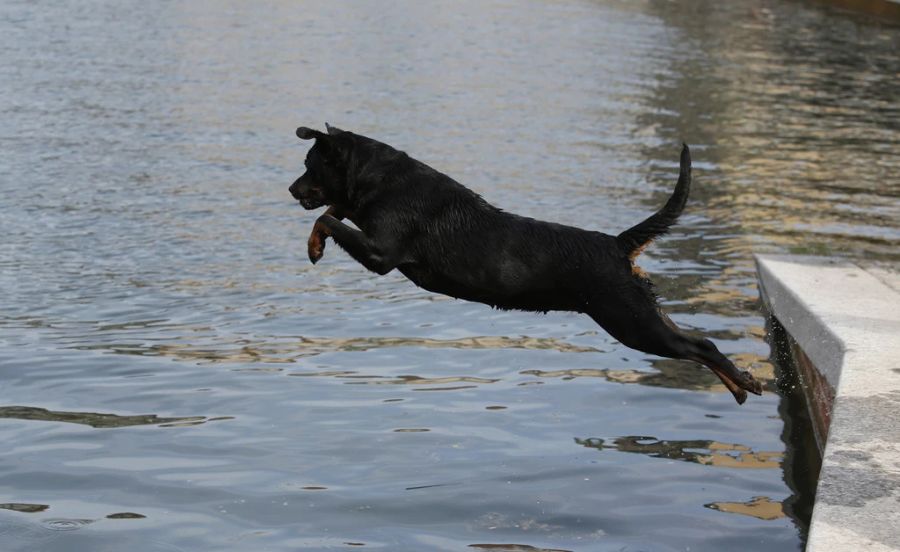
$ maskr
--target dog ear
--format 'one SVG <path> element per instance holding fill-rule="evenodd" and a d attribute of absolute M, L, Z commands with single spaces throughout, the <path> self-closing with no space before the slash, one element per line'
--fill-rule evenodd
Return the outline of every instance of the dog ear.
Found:
<path fill-rule="evenodd" d="M 342 133 L 346 132 L 345 131 L 336 127 L 334 127 L 330 125 L 326 122 L 325 124 L 327 131 L 328 134 L 333 136 Z"/>
<path fill-rule="evenodd" d="M 303 140 L 307 140 L 324 137 L 326 135 L 319 131 L 305 127 L 299 127 L 296 131 L 296 135 Z"/>

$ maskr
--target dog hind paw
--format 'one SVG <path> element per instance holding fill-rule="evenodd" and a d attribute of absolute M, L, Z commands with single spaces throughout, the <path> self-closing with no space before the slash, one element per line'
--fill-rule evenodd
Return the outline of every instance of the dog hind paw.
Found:
<path fill-rule="evenodd" d="M 740 386 L 744 389 L 756 395 L 762 395 L 763 388 L 761 383 L 753 377 L 750 373 L 746 371 L 742 371 L 741 376 L 743 381 L 740 382 Z"/>

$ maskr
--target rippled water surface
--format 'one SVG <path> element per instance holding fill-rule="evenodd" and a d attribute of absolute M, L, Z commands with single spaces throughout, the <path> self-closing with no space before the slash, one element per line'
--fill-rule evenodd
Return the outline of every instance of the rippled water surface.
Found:
<path fill-rule="evenodd" d="M 876 262 L 898 261 L 900 175 L 900 31 L 885 23 L 803 2 L 302 2 L 60 2 L 5 2 L 0 19 L 0 434 L 0 540 L 7 551 L 479 550 L 632 551 L 794 550 L 802 545 L 809 504 L 808 472 L 794 443 L 799 420 L 776 391 L 751 257 L 756 251 L 834 254 Z M 615 233 L 654 211 L 672 189 L 680 141 L 694 147 L 695 185 L 688 211 L 672 234 L 649 250 L 642 259 L 675 322 L 713 337 L 724 352 L 768 383 L 769 392 L 738 407 L 710 373 L 691 364 L 649 357 L 618 345 L 583 315 L 507 313 L 430 294 L 394 274 L 376 278 L 333 245 L 315 268 L 306 260 L 305 239 L 317 213 L 303 211 L 286 193 L 309 147 L 292 136 L 299 124 L 321 126 L 325 121 L 384 140 L 458 179 L 509 211 Z"/>

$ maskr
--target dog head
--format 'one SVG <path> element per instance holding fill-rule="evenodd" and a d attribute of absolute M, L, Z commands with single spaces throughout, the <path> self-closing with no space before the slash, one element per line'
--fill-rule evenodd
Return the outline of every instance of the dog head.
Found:
<path fill-rule="evenodd" d="M 289 187 L 290 194 L 306 209 L 315 209 L 324 205 L 340 205 L 346 203 L 347 191 L 347 169 L 351 147 L 352 134 L 326 124 L 327 133 L 322 132 L 305 127 L 298 128 L 296 133 L 299 138 L 305 140 L 315 139 L 315 143 L 308 153 L 305 162 L 306 172 Z"/>

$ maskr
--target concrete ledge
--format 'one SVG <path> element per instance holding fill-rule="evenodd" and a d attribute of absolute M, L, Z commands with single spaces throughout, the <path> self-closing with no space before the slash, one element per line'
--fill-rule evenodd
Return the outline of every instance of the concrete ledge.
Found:
<path fill-rule="evenodd" d="M 888 270 L 867 270 L 846 261 L 805 257 L 756 256 L 761 294 L 769 309 L 809 359 L 810 369 L 834 390 L 833 404 L 826 404 L 831 397 L 814 381 L 804 377 L 806 395 L 812 409 L 823 409 L 830 417 L 807 547 L 808 551 L 900 551 L 900 292 L 900 276 Z"/>

